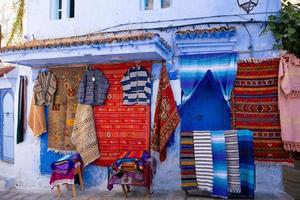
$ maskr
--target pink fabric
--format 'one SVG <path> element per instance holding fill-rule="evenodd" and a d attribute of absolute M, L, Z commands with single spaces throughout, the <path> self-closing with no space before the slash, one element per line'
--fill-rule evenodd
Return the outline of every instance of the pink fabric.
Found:
<path fill-rule="evenodd" d="M 54 172 L 51 174 L 50 183 L 51 188 L 52 190 L 55 186 L 65 184 L 74 184 L 74 175 L 73 171 L 74 170 L 70 171 L 66 174 L 61 174 Z"/>
<path fill-rule="evenodd" d="M 293 55 L 288 55 L 281 58 L 279 69 L 279 93 L 278 91 L 279 99 L 280 119 L 281 123 L 282 139 L 284 143 L 284 148 L 289 151 L 295 151 L 300 152 L 300 59 L 299 59 Z"/>

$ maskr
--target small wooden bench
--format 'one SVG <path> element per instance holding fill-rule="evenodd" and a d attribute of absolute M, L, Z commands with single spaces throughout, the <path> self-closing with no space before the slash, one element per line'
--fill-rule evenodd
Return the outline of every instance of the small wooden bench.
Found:
<path fill-rule="evenodd" d="M 78 175 L 79 176 L 80 190 L 83 191 L 84 189 L 84 185 L 82 173 L 80 165 L 79 167 L 75 168 L 73 174 L 74 172 L 74 176 Z M 72 189 L 72 197 L 77 197 L 76 189 L 75 184 L 75 183 L 71 185 Z M 57 197 L 61 197 L 61 192 L 60 185 L 56 185 L 58 186 L 54 186 L 56 187 L 56 191 Z M 67 190 L 69 190 L 69 184 L 63 184 L 65 185 Z"/>

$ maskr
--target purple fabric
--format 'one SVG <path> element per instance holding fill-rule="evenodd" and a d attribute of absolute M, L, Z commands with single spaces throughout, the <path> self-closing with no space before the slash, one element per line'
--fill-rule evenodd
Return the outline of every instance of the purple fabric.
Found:
<path fill-rule="evenodd" d="M 52 163 L 51 166 L 52 172 L 54 172 L 62 174 L 66 174 L 74 168 L 76 163 L 79 162 L 82 164 L 82 162 L 81 158 L 79 154 L 73 154 L 75 155 L 66 156 L 61 159 L 57 161 Z"/>

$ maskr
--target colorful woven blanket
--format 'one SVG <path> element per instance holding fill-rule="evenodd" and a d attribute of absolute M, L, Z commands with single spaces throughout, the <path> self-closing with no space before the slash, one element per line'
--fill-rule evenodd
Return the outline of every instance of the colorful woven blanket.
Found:
<path fill-rule="evenodd" d="M 224 132 L 226 148 L 226 155 L 228 175 L 228 191 L 231 193 L 241 193 L 240 174 L 239 154 L 237 130 L 229 130 Z"/>
<path fill-rule="evenodd" d="M 98 146 L 98 142 L 96 134 L 94 118 L 92 105 L 88 105 L 78 104 L 76 113 L 75 118 L 71 140 L 73 144 L 76 148 L 76 150 L 80 155 L 83 161 L 84 165 L 85 166 L 86 166 L 94 161 L 100 157 L 99 149 Z"/>
<path fill-rule="evenodd" d="M 48 149 L 55 152 L 64 153 L 71 153 L 75 152 L 75 146 L 71 143 L 71 138 L 77 106 L 77 91 L 82 77 L 85 70 L 85 68 L 54 68 L 50 70 L 56 75 L 57 81 L 57 90 L 54 97 L 53 105 L 50 106 L 49 113 L 49 123 L 48 132 L 49 134 Z"/>
<path fill-rule="evenodd" d="M 160 153 L 160 161 L 166 160 L 166 152 L 167 144 L 170 138 L 174 132 L 179 123 L 180 119 L 177 109 L 176 103 L 173 94 L 166 68 L 165 62 L 162 67 L 157 98 L 154 120 L 151 148 L 155 151 Z"/>
<path fill-rule="evenodd" d="M 208 132 L 194 131 L 193 134 L 194 151 L 195 155 L 195 168 L 197 181 L 198 185 L 198 189 L 204 191 L 212 192 L 213 188 L 213 160 L 212 147 L 211 132 L 207 131 Z"/>
<path fill-rule="evenodd" d="M 255 60 L 243 61 L 238 64 L 237 79 L 236 77 L 235 86 L 232 95 L 231 102 L 232 124 L 232 129 L 248 129 L 254 131 L 254 153 L 255 161 L 265 163 L 290 163 L 291 161 L 287 152 L 283 148 L 283 144 L 281 140 L 281 135 L 278 106 L 278 69 L 279 63 L 277 59 L 272 60 L 256 61 Z"/>
<path fill-rule="evenodd" d="M 226 152 L 225 141 L 224 132 L 222 131 L 212 131 L 211 134 L 212 135 L 211 140 L 212 144 L 213 164 L 213 190 L 212 195 L 217 197 L 228 198 L 228 182 L 227 180 L 228 178 L 226 158 Z"/>

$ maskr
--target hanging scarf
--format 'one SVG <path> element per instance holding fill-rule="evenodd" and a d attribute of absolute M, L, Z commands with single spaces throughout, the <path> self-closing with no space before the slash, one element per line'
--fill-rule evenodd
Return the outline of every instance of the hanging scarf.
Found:
<path fill-rule="evenodd" d="M 31 129 L 34 136 L 39 136 L 46 132 L 47 131 L 44 106 L 36 105 L 35 104 L 35 98 L 33 97 L 31 101 L 30 111 L 29 115 L 28 124 Z"/>
<path fill-rule="evenodd" d="M 19 101 L 18 108 L 18 114 L 17 133 L 17 144 L 18 144 L 24 141 L 24 134 L 26 131 L 27 124 L 26 120 L 27 98 L 27 77 L 23 76 L 20 76 L 19 92 L 19 96 L 18 103 Z"/>
<path fill-rule="evenodd" d="M 155 151 L 160 152 L 160 160 L 162 161 L 166 160 L 166 146 L 171 136 L 179 123 L 180 119 L 177 109 L 176 103 L 173 94 L 165 64 L 163 64 L 161 72 L 160 80 L 155 113 L 154 120 L 152 140 L 151 148 Z"/>

